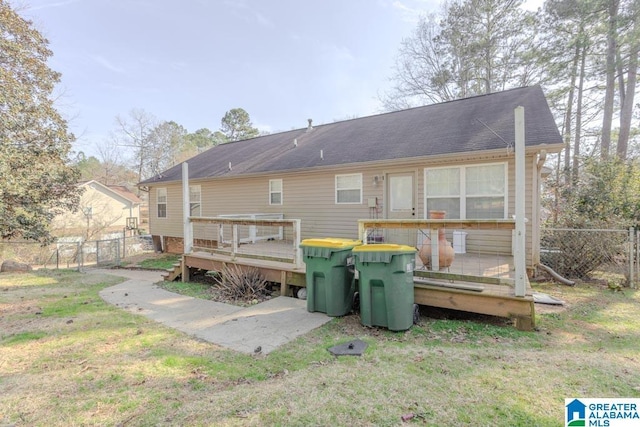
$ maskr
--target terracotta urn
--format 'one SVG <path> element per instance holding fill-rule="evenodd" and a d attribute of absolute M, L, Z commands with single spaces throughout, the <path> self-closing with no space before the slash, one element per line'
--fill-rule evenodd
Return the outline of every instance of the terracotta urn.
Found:
<path fill-rule="evenodd" d="M 441 270 L 450 267 L 455 257 L 455 252 L 453 247 L 450 242 L 447 241 L 444 228 L 438 229 L 438 241 L 439 269 Z M 423 264 L 426 268 L 431 269 L 431 239 L 426 239 L 423 243 L 418 254 Z M 444 219 L 446 215 L 446 211 L 429 211 L 429 215 L 430 219 Z"/>

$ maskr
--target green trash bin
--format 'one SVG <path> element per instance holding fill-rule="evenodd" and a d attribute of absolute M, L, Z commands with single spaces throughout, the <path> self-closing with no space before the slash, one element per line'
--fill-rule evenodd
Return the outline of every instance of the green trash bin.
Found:
<path fill-rule="evenodd" d="M 401 331 L 409 329 L 413 324 L 417 316 L 418 307 L 414 302 L 414 295 L 413 272 L 415 268 L 415 256 L 417 251 L 414 247 L 392 244 L 376 244 L 354 247 L 353 252 L 356 268 L 359 275 L 359 292 L 361 321 L 363 325 L 372 326 L 381 326 L 393 331 Z"/>
<path fill-rule="evenodd" d="M 352 309 L 355 290 L 352 249 L 362 243 L 357 240 L 330 238 L 323 239 L 306 239 L 301 242 L 300 247 L 303 252 L 303 257 L 306 267 L 307 308 L 308 312 L 323 312 L 330 316 L 342 316 L 348 314 Z"/>

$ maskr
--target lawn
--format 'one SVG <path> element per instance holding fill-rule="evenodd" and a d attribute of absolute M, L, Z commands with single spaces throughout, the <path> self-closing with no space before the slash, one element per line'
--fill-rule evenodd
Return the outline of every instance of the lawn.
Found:
<path fill-rule="evenodd" d="M 567 309 L 537 314 L 537 332 L 520 332 L 501 320 L 484 317 L 456 318 L 455 313 L 424 308 L 420 324 L 401 334 L 362 326 L 356 314 L 339 318 L 265 356 L 246 356 L 184 335 L 145 318 L 108 305 L 98 297 L 99 290 L 123 280 L 112 276 L 63 271 L 21 274 L 0 274 L 0 426 L 9 425 L 301 425 L 442 425 L 563 426 L 565 397 L 640 397 L 640 291 L 614 292 L 603 286 L 582 284 L 574 288 L 545 283 L 533 287 L 569 302 Z M 362 339 L 370 345 L 362 357 L 333 357 L 326 348 L 356 338 Z"/>

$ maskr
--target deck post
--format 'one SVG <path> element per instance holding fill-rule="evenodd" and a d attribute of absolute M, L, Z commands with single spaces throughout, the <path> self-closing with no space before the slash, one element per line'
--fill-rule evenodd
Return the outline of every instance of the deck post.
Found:
<path fill-rule="evenodd" d="M 431 270 L 435 271 L 439 271 L 439 254 L 438 229 L 431 228 L 430 231 L 431 258 Z"/>
<path fill-rule="evenodd" d="M 520 297 L 524 297 L 526 293 L 525 246 L 525 235 L 526 231 L 525 226 L 525 128 L 524 107 L 519 106 L 515 108 L 515 215 L 515 242 L 514 253 L 515 275 L 515 296 Z"/>
<path fill-rule="evenodd" d="M 214 225 L 216 226 L 217 238 L 216 236 L 217 242 L 217 247 L 218 249 L 222 249 L 224 245 L 223 244 L 224 235 L 223 230 L 223 224 L 220 224 L 222 223 Z"/>
<path fill-rule="evenodd" d="M 301 219 L 295 219 L 293 225 L 293 234 L 294 256 L 294 263 L 297 268 L 302 268 L 303 264 L 302 257 L 302 251 L 300 247 L 301 239 Z"/>
<path fill-rule="evenodd" d="M 182 269 L 181 277 L 183 282 L 186 282 L 190 280 L 189 273 L 189 268 L 184 261 L 184 254 L 190 254 L 193 249 L 193 225 L 190 220 L 190 204 L 189 181 L 188 163 L 184 162 L 182 165 L 182 181 L 183 203 L 183 246 Z"/>
<path fill-rule="evenodd" d="M 193 249 L 193 226 L 190 220 L 190 203 L 189 180 L 188 162 L 182 162 L 182 181 L 183 203 L 183 237 L 184 245 L 183 252 L 187 254 L 191 253 Z"/>
<path fill-rule="evenodd" d="M 365 245 L 369 242 L 367 242 L 366 233 L 366 228 L 364 227 L 364 223 L 362 220 L 358 220 L 358 237 L 364 246 Z"/>
<path fill-rule="evenodd" d="M 238 251 L 239 243 L 238 227 L 237 224 L 233 224 L 232 227 L 232 247 L 231 254 L 234 259 Z"/>

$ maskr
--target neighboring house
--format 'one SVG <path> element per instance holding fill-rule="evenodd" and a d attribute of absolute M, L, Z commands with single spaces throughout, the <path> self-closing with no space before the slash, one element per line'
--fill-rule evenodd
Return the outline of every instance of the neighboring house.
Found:
<path fill-rule="evenodd" d="M 427 218 L 429 210 L 446 210 L 448 219 L 510 219 L 515 211 L 514 109 L 521 105 L 525 111 L 527 254 L 527 266 L 536 265 L 539 260 L 540 191 L 541 173 L 546 154 L 560 151 L 564 145 L 541 88 L 534 86 L 405 110 L 327 124 L 299 129 L 216 146 L 188 160 L 191 210 L 192 216 L 213 216 L 234 214 L 279 213 L 290 219 L 301 219 L 301 238 L 322 237 L 358 238 L 357 220 L 371 217 L 404 219 Z M 183 221 L 181 175 L 181 164 L 138 184 L 149 193 L 149 231 L 163 242 L 165 250 L 178 252 L 182 250 Z M 490 235 L 480 233 L 467 238 L 467 249 L 479 248 Z M 511 239 L 502 243 L 504 253 L 511 253 Z M 194 238 L 199 238 L 199 230 L 194 228 Z"/>
<path fill-rule="evenodd" d="M 81 236 L 86 239 L 99 239 L 110 233 L 136 228 L 140 223 L 140 209 L 141 199 L 124 186 L 108 186 L 92 180 L 77 184 L 84 190 L 80 198 L 79 209 L 75 212 L 68 212 L 55 218 L 52 223 L 52 228 L 57 236 Z"/>

